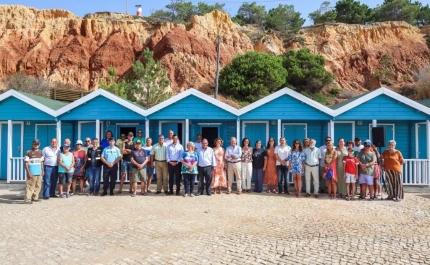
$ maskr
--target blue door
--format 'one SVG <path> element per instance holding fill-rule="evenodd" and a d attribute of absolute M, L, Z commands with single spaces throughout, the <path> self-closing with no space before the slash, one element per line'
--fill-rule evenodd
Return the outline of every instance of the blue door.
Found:
<path fill-rule="evenodd" d="M 0 141 L 0 179 L 6 179 L 7 177 L 8 147 L 8 128 L 7 124 L 1 124 L 0 135 L 1 140 Z M 22 135 L 22 124 L 13 124 L 12 129 L 12 157 L 23 157 Z"/>
<path fill-rule="evenodd" d="M 261 140 L 262 142 L 262 147 L 266 146 L 268 140 L 268 136 L 266 132 L 266 128 L 267 124 L 265 123 L 250 123 L 244 122 L 242 138 L 249 138 L 251 146 L 255 146 L 254 145 L 257 140 Z M 237 139 L 237 144 L 241 146 L 241 143 L 242 139 Z M 231 144 L 227 143 L 227 147 Z"/>
<path fill-rule="evenodd" d="M 418 148 L 416 157 L 420 159 L 427 159 L 427 147 L 428 149 L 426 135 L 427 131 L 426 128 L 426 124 L 417 124 L 418 143 L 417 144 Z"/>
<path fill-rule="evenodd" d="M 339 138 L 343 138 L 345 143 L 345 146 L 348 141 L 354 141 L 353 136 L 353 124 L 351 123 L 336 123 L 335 121 L 334 128 L 334 139 L 333 139 L 335 146 L 337 145 L 338 141 Z"/>
<path fill-rule="evenodd" d="M 41 148 L 50 145 L 50 140 L 55 137 L 56 137 L 56 124 L 42 125 L 38 125 L 37 123 L 36 128 L 36 138 L 39 139 Z"/>
<path fill-rule="evenodd" d="M 82 122 L 80 125 L 80 133 L 78 137 L 80 137 L 80 140 L 84 140 L 87 137 L 92 138 L 96 137 L 96 122 Z M 104 139 L 104 134 L 103 137 Z"/>
<path fill-rule="evenodd" d="M 8 141 L 7 132 L 7 124 L 1 124 L 0 127 L 0 174 L 0 179 L 6 179 L 7 177 L 7 139 Z"/>
<path fill-rule="evenodd" d="M 167 123 L 162 123 L 161 133 L 164 135 L 165 139 L 167 139 L 169 130 L 173 130 L 174 134 L 177 134 L 179 139 L 182 145 L 184 142 L 182 132 L 182 123 L 174 122 L 165 122 Z M 158 140 L 158 135 L 157 138 Z M 157 142 L 159 141 L 154 141 Z"/>
<path fill-rule="evenodd" d="M 303 139 L 307 137 L 307 131 L 306 124 L 284 124 L 283 127 L 283 135 L 286 139 L 289 146 L 291 146 L 293 141 L 296 139 L 298 139 L 302 142 Z"/>

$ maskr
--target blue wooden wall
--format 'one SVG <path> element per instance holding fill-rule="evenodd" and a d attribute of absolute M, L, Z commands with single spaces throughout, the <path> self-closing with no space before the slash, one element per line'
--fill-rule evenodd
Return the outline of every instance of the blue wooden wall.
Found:
<path fill-rule="evenodd" d="M 192 95 L 182 99 L 177 102 L 166 107 L 148 116 L 148 118 L 152 120 L 157 120 L 186 119 L 207 120 L 205 119 L 213 120 L 228 119 L 232 119 L 236 120 L 237 116 L 219 107 L 197 97 Z M 215 98 L 213 103 L 216 103 Z"/>
<path fill-rule="evenodd" d="M 381 120 L 425 120 L 429 118 L 428 114 L 423 113 L 392 98 L 385 95 L 380 95 L 358 106 L 343 113 L 338 116 L 336 116 L 336 120 L 362 120 L 363 118 Z"/>
<path fill-rule="evenodd" d="M 242 115 L 240 117 L 241 120 L 263 120 L 284 119 L 288 116 L 288 120 L 329 120 L 333 117 L 325 113 L 288 95 L 284 95 L 277 98 Z"/>
<path fill-rule="evenodd" d="M 145 117 L 103 96 L 98 96 L 93 99 L 65 113 L 58 118 L 61 120 L 94 120 L 98 119 L 103 120 L 144 120 Z"/>
<path fill-rule="evenodd" d="M 9 120 L 20 121 L 37 121 L 42 120 L 51 121 L 55 121 L 54 117 L 34 107 L 29 104 L 18 99 L 14 97 L 9 97 L 0 102 L 0 119 L 5 121 Z"/>

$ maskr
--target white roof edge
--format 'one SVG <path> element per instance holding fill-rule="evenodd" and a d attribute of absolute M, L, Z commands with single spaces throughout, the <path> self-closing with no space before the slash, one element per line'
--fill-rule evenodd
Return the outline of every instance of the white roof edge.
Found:
<path fill-rule="evenodd" d="M 7 98 L 12 96 L 22 101 L 27 103 L 31 103 L 32 106 L 50 115 L 54 118 L 56 117 L 56 111 L 36 101 L 13 89 L 11 89 L 6 92 L 0 95 L 0 101 L 2 101 Z"/>
<path fill-rule="evenodd" d="M 334 111 L 318 102 L 315 101 L 291 89 L 287 87 L 285 87 L 269 95 L 239 110 L 239 112 L 240 116 L 254 109 L 272 101 L 273 100 L 284 95 L 289 95 L 296 99 L 300 100 L 300 101 L 309 105 L 314 108 L 323 112 L 333 117 L 334 117 Z"/>
<path fill-rule="evenodd" d="M 345 105 L 340 108 L 335 110 L 335 117 L 360 105 L 378 96 L 383 94 L 388 96 L 398 101 L 418 110 L 426 114 L 430 115 L 430 108 L 427 107 L 406 97 L 399 94 L 385 87 L 381 87 Z"/>
<path fill-rule="evenodd" d="M 193 95 L 205 101 L 237 116 L 238 116 L 238 110 L 235 108 L 217 99 L 211 97 L 193 88 L 190 88 L 185 91 L 178 94 L 152 107 L 146 110 L 146 112 L 147 116 L 148 116 L 158 111 L 159 111 L 172 104 L 191 95 Z"/>
<path fill-rule="evenodd" d="M 77 107 L 100 95 L 112 100 L 133 111 L 143 116 L 146 116 L 145 110 L 140 108 L 129 102 L 116 95 L 109 92 L 101 88 L 99 88 L 87 95 L 57 110 L 57 116 L 63 115 L 65 113 L 76 108 Z"/>

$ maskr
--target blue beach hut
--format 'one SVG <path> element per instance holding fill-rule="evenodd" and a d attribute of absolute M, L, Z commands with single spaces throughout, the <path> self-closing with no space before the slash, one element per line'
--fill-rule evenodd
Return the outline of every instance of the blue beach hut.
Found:
<path fill-rule="evenodd" d="M 429 129 L 430 109 L 424 105 L 405 97 L 386 88 L 380 88 L 373 91 L 352 98 L 344 102 L 331 106 L 334 111 L 335 117 L 335 139 L 347 135 L 351 134 L 350 138 L 359 137 L 363 140 L 368 139 L 372 140 L 372 127 L 384 127 L 384 146 L 381 151 L 385 150 L 388 140 L 395 140 L 397 143 L 396 149 L 400 150 L 406 160 L 404 167 L 404 183 L 421 185 L 424 184 L 429 184 L 429 164 L 428 159 L 430 158 L 429 149 L 430 140 Z"/>
<path fill-rule="evenodd" d="M 61 125 L 61 135 L 63 139 L 68 138 L 72 140 L 72 143 L 78 139 L 82 140 L 86 137 L 103 139 L 107 130 L 112 131 L 114 139 L 119 139 L 121 133 L 133 132 L 135 136 L 138 130 L 142 130 L 144 135 L 150 123 L 145 119 L 145 109 L 141 106 L 124 99 L 102 89 L 97 89 L 91 93 L 65 106 L 57 111 L 57 118 Z"/>
<path fill-rule="evenodd" d="M 264 146 L 270 137 L 274 137 L 277 143 L 280 137 L 286 137 L 288 146 L 295 139 L 300 139 L 301 141 L 306 137 L 315 139 L 318 145 L 323 145 L 323 138 L 332 134 L 330 123 L 333 123 L 333 110 L 288 88 L 284 88 L 239 110 L 239 117 L 241 124 L 241 138 L 248 137 L 252 145 L 259 139 L 263 142 Z"/>
<path fill-rule="evenodd" d="M 42 147 L 49 145 L 51 137 L 58 137 L 60 133 L 60 124 L 56 118 L 56 111 L 67 104 L 65 103 L 26 93 L 13 90 L 9 90 L 0 95 L 0 175 L 0 179 L 7 179 L 8 183 L 12 181 L 25 181 L 24 160 L 25 151 L 31 148 L 32 140 L 36 138 L 40 140 Z"/>
<path fill-rule="evenodd" d="M 182 144 L 184 144 L 189 141 L 195 141 L 198 134 L 202 134 L 202 136 L 208 140 L 211 147 L 215 138 L 220 137 L 224 140 L 224 146 L 226 146 L 226 138 L 238 135 L 238 110 L 233 107 L 192 88 L 191 88 L 151 108 L 146 110 L 147 117 L 150 122 L 150 135 L 156 143 L 159 134 L 167 135 L 169 130 L 173 130 L 178 136 Z"/>

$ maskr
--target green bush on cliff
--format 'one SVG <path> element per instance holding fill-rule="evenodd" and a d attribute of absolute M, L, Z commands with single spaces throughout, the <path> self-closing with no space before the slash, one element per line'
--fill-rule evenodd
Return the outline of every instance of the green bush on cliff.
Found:
<path fill-rule="evenodd" d="M 284 84 L 287 77 L 287 71 L 282 65 L 282 58 L 277 56 L 271 55 L 266 53 L 252 52 L 248 52 L 244 54 L 239 55 L 232 60 L 231 64 L 223 68 L 220 73 L 219 82 L 219 91 L 229 95 L 234 98 L 242 101 L 253 102 L 278 90 Z"/>

